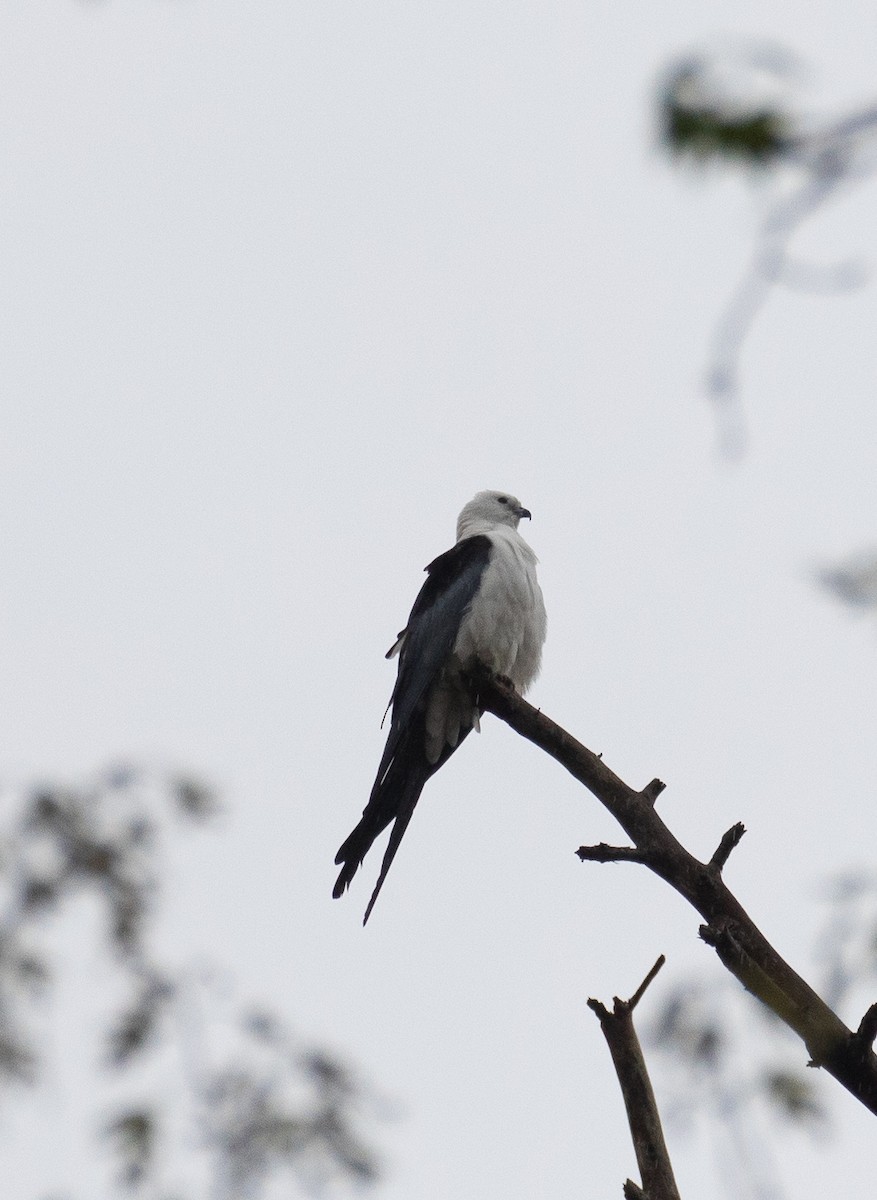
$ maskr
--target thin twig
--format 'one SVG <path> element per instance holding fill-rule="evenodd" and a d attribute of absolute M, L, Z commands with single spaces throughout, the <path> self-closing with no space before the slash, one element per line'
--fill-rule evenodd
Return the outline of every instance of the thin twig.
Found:
<path fill-rule="evenodd" d="M 745 827 L 742 822 L 736 822 L 723 836 L 718 847 L 710 860 L 709 867 L 720 873 L 725 865 L 732 851 L 739 843 L 746 831 Z"/>
<path fill-rule="evenodd" d="M 645 992 L 664 965 L 666 961 L 666 957 L 661 954 L 636 991 L 627 1002 L 628 1008 L 632 1011 L 635 1009 Z"/>

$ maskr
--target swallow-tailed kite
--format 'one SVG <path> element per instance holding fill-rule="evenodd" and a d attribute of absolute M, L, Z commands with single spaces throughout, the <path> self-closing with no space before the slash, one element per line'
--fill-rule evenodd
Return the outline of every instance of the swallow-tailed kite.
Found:
<path fill-rule="evenodd" d="M 367 921 L 427 779 L 443 765 L 473 727 L 477 730 L 481 713 L 465 674 L 477 661 L 509 680 L 522 694 L 538 674 L 546 628 L 546 614 L 536 574 L 536 556 L 517 531 L 520 519 L 532 516 L 513 495 L 499 491 L 480 491 L 463 509 L 458 517 L 456 545 L 426 566 L 428 576 L 412 608 L 408 623 L 386 657 L 399 656 L 398 675 L 391 699 L 391 726 L 375 782 L 360 822 L 339 849 L 335 862 L 342 866 L 332 894 L 337 898 L 345 891 L 377 836 L 394 821 L 381 870 L 362 923 Z"/>

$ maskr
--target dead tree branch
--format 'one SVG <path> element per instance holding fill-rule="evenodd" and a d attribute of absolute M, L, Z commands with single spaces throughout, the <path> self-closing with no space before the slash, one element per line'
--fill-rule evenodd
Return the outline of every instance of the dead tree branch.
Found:
<path fill-rule="evenodd" d="M 642 1183 L 641 1189 L 629 1179 L 623 1186 L 626 1197 L 641 1197 L 645 1200 L 680 1200 L 662 1128 L 659 1114 L 640 1043 L 633 1024 L 633 1011 L 647 988 L 665 962 L 662 954 L 632 997 L 626 1002 L 615 996 L 611 1013 L 598 999 L 588 999 L 588 1005 L 597 1016 L 608 1045 L 621 1089 Z"/>
<path fill-rule="evenodd" d="M 700 862 L 682 846 L 658 815 L 653 802 L 661 786 L 658 780 L 637 793 L 609 769 L 596 754 L 486 671 L 472 675 L 482 706 L 554 758 L 591 792 L 618 821 L 647 866 L 682 895 L 706 921 L 700 935 L 713 946 L 724 966 L 752 993 L 776 1013 L 804 1042 L 813 1066 L 824 1068 L 869 1110 L 877 1115 L 877 1058 L 866 1039 L 872 1033 L 870 1020 L 863 1034 L 855 1035 L 773 948 L 722 879 L 721 868 L 731 848 L 724 838 L 711 864 Z"/>

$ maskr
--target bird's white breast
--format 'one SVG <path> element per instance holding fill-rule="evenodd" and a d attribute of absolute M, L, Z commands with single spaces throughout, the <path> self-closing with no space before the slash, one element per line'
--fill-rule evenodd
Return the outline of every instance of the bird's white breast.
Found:
<path fill-rule="evenodd" d="M 546 616 L 542 594 L 536 575 L 536 556 L 518 532 L 510 528 L 498 528 L 487 534 L 492 543 L 490 560 L 483 574 L 480 587 L 467 614 L 463 619 L 454 648 L 454 655 L 465 668 L 476 658 L 496 672 L 509 678 L 520 692 L 524 692 L 538 674 L 546 631 Z"/>

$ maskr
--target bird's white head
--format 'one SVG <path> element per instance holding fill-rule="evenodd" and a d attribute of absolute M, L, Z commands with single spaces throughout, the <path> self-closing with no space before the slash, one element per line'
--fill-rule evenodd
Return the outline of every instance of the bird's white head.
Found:
<path fill-rule="evenodd" d="M 531 513 L 521 505 L 520 501 L 509 492 L 493 490 L 480 491 L 462 510 L 457 520 L 457 540 L 504 526 L 516 529 L 521 519 L 531 517 Z"/>

